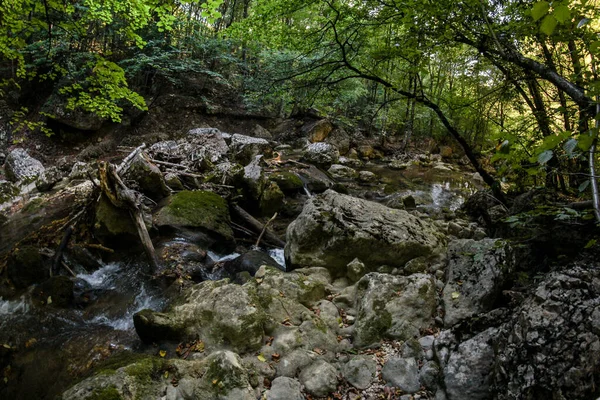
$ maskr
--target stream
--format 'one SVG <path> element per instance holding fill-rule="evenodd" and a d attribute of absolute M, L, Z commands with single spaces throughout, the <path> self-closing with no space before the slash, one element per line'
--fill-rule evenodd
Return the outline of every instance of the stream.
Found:
<path fill-rule="evenodd" d="M 74 305 L 68 308 L 53 307 L 50 298 L 41 297 L 31 288 L 17 299 L 0 299 L 0 365 L 3 369 L 4 384 L 0 386 L 0 399 L 52 399 L 75 381 L 85 377 L 108 359 L 133 353 L 156 354 L 157 348 L 140 343 L 133 325 L 133 315 L 143 309 L 162 310 L 168 305 L 169 293 L 162 282 L 151 275 L 145 262 L 131 259 L 107 263 L 98 260 L 100 267 L 94 271 L 87 271 L 80 265 L 74 266 Z M 459 208 L 466 196 L 477 190 L 480 186 L 472 181 L 470 173 L 454 171 L 438 171 L 430 168 L 412 167 L 403 171 L 392 171 L 384 165 L 368 164 L 363 168 L 377 175 L 378 181 L 370 185 L 349 186 L 349 194 L 365 196 L 368 192 L 373 200 L 386 204 L 410 195 L 415 198 L 418 210 L 426 212 L 447 209 L 453 211 Z M 216 263 L 234 259 L 239 253 L 221 254 L 208 251 L 208 257 Z M 268 254 L 285 269 L 283 249 L 267 249 Z M 309 197 L 302 194 L 304 200 Z"/>

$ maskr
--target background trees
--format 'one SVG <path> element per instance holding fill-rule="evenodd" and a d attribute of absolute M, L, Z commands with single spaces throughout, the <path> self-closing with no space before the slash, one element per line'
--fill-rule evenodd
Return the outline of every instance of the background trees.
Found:
<path fill-rule="evenodd" d="M 565 190 L 584 190 L 592 181 L 586 168 L 597 137 L 595 99 L 600 91 L 595 65 L 599 50 L 597 1 L 455 1 L 379 0 L 352 1 L 330 0 L 163 0 L 17 0 L 0 4 L 0 65 L 4 91 L 33 84 L 51 91 L 66 109 L 79 109 L 118 122 L 125 107 L 145 108 L 157 89 L 152 86 L 157 77 L 176 86 L 192 75 L 227 85 L 244 97 L 246 110 L 272 115 L 289 115 L 313 107 L 345 124 L 356 124 L 368 134 L 381 134 L 407 145 L 413 138 L 430 137 L 448 141 L 448 132 L 460 145 L 490 186 L 499 185 L 493 175 L 504 177 L 518 189 L 539 183 Z"/>

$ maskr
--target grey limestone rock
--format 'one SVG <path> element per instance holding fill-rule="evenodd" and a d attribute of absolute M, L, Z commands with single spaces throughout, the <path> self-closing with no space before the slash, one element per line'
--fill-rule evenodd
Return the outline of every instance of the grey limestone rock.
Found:
<path fill-rule="evenodd" d="M 397 387 L 404 392 L 411 393 L 417 392 L 420 388 L 418 364 L 414 358 L 407 358 L 391 357 L 385 364 L 382 370 L 382 377 L 390 386 Z"/>
<path fill-rule="evenodd" d="M 303 155 L 303 159 L 308 162 L 312 163 L 316 165 L 329 166 L 336 163 L 339 159 L 339 152 L 336 147 L 328 143 L 322 142 L 316 142 L 308 145 Z"/>
<path fill-rule="evenodd" d="M 491 309 L 514 268 L 515 262 L 510 245 L 500 240 L 494 239 L 484 239 L 480 241 L 468 240 L 454 240 L 449 245 L 446 284 L 443 290 L 443 301 L 445 312 L 444 322 L 446 326 L 450 327 L 463 320 L 479 313 L 486 312 Z"/>
<path fill-rule="evenodd" d="M 375 380 L 377 371 L 377 364 L 373 359 L 362 357 L 354 357 L 344 365 L 343 370 L 344 378 L 354 387 L 361 390 L 366 389 L 371 386 L 372 382 Z"/>
<path fill-rule="evenodd" d="M 272 383 L 271 388 L 267 393 L 266 400 L 303 400 L 304 398 L 301 391 L 301 386 L 300 382 L 296 379 L 291 378 L 287 377 L 279 377 L 274 379 Z"/>
<path fill-rule="evenodd" d="M 323 360 L 317 360 L 302 371 L 300 375 L 300 380 L 303 384 L 307 392 L 315 396 L 325 396 L 336 389 L 338 381 L 337 376 L 337 371 L 335 367 Z"/>
<path fill-rule="evenodd" d="M 25 180 L 32 180 L 40 175 L 45 169 L 40 161 L 30 156 L 26 150 L 21 148 L 15 148 L 10 152 L 6 158 L 4 167 L 6 176 L 10 181 L 15 182 Z"/>
<path fill-rule="evenodd" d="M 356 258 L 360 259 L 370 271 L 374 270 L 383 264 L 392 267 L 403 267 L 406 262 L 414 258 L 439 252 L 444 242 L 444 238 L 433 225 L 409 214 L 402 210 L 391 209 L 380 204 L 344 195 L 329 190 L 321 195 L 310 198 L 299 217 L 288 227 L 285 253 L 288 264 L 293 267 L 308 265 L 327 267 L 334 277 L 345 276 L 347 272 L 347 264 Z"/>

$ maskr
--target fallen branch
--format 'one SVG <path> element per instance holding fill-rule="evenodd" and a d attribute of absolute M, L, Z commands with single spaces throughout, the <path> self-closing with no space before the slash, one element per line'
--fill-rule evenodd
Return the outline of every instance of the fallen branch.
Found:
<path fill-rule="evenodd" d="M 250 228 L 257 233 L 261 233 L 264 229 L 264 234 L 265 240 L 278 247 L 285 247 L 285 242 L 261 223 L 240 207 L 235 204 L 231 206 L 232 211 L 242 220 L 247 223 Z"/>
<path fill-rule="evenodd" d="M 158 160 L 154 159 L 150 159 L 150 161 L 156 164 L 172 167 L 188 169 L 189 168 L 181 164 L 174 163 Z"/>
<path fill-rule="evenodd" d="M 259 236 L 255 245 L 255 247 L 259 247 L 260 242 L 268 227 L 268 225 L 274 221 L 278 214 L 277 211 L 265 224 Z"/>
<path fill-rule="evenodd" d="M 99 166 L 100 185 L 104 194 L 115 207 L 125 209 L 129 211 L 151 266 L 156 270 L 158 267 L 158 260 L 155 253 L 155 250 L 144 222 L 141 209 L 135 192 L 127 187 L 123 182 L 118 174 L 117 169 L 111 164 L 102 161 Z"/>
<path fill-rule="evenodd" d="M 138 147 L 129 154 L 116 169 L 116 174 L 120 174 L 128 169 L 130 165 L 133 160 L 140 152 L 146 148 L 146 144 L 144 143 Z"/>
<path fill-rule="evenodd" d="M 62 266 L 74 277 L 76 277 L 76 275 L 68 266 L 64 261 L 61 261 Z"/>
<path fill-rule="evenodd" d="M 51 270 L 50 276 L 54 276 L 59 274 L 62 258 L 63 253 L 74 230 L 74 225 L 69 225 L 66 229 L 57 251 L 56 251 Z"/>
<path fill-rule="evenodd" d="M 114 253 L 114 250 L 104 246 L 100 244 L 84 244 L 83 247 L 88 248 L 94 249 L 110 253 Z"/>

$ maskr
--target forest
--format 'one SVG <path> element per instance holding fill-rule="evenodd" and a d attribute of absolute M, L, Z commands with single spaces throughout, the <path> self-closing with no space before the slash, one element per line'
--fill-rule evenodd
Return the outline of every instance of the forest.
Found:
<path fill-rule="evenodd" d="M 600 1 L 591 0 L 0 0 L 0 164 L 0 345 L 0 398 L 128 399 L 495 399 L 596 398 L 600 367 L 600 269 L 596 261 L 600 247 L 600 196 L 597 148 L 600 123 Z"/>

